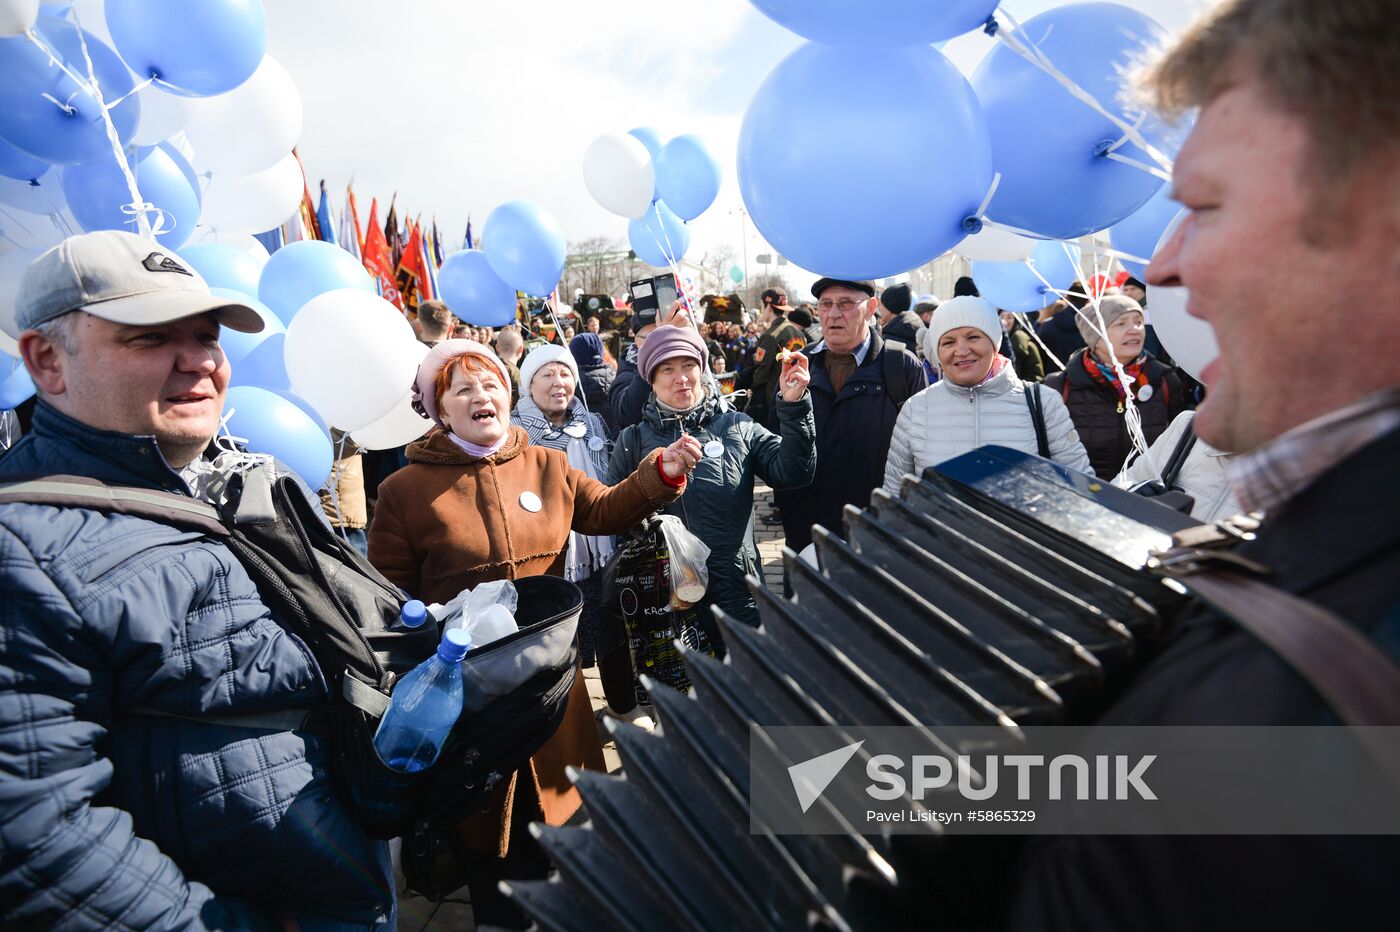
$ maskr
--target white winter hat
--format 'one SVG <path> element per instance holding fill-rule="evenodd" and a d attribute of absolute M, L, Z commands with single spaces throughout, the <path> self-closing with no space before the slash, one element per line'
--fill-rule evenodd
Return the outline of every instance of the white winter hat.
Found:
<path fill-rule="evenodd" d="M 520 390 L 523 396 L 529 394 L 532 380 L 540 368 L 552 363 L 563 363 L 571 369 L 577 382 L 579 373 L 576 361 L 567 347 L 548 343 L 538 346 L 526 355 L 520 366 Z"/>
<path fill-rule="evenodd" d="M 936 365 L 938 359 L 937 346 L 943 335 L 952 330 L 964 327 L 972 327 L 982 331 L 995 347 L 1000 347 L 1003 332 L 996 307 L 984 298 L 973 296 L 958 296 L 940 304 L 933 313 L 925 334 L 925 358 Z"/>

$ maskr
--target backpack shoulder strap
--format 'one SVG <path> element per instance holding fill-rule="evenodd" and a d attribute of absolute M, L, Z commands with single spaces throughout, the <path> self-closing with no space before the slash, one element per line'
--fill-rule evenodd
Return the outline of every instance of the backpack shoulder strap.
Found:
<path fill-rule="evenodd" d="M 54 474 L 17 476 L 0 480 L 0 504 L 15 503 L 42 504 L 137 516 L 161 523 L 197 530 L 218 537 L 229 537 L 229 531 L 213 506 L 188 496 L 142 488 L 108 484 L 96 479 L 70 475 Z"/>
<path fill-rule="evenodd" d="M 1042 400 L 1039 393 L 1040 384 L 1031 382 L 1025 383 L 1025 392 L 1026 400 L 1031 416 L 1037 443 L 1038 455 L 1046 459 L 1051 459 L 1051 454 Z"/>
<path fill-rule="evenodd" d="M 904 371 L 903 354 L 906 348 L 903 343 L 896 341 L 885 341 L 881 356 L 886 393 L 895 405 L 896 409 L 900 410 L 909 397 L 908 386 Z"/>

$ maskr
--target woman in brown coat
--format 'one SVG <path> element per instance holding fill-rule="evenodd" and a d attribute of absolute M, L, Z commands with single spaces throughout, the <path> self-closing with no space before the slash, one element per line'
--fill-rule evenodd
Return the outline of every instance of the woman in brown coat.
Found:
<path fill-rule="evenodd" d="M 410 464 L 383 481 L 369 538 L 369 560 L 391 580 L 424 602 L 447 602 L 462 590 L 487 581 L 538 575 L 562 575 L 570 530 L 591 535 L 622 533 L 677 497 L 702 454 L 698 441 L 688 437 L 645 458 L 629 478 L 611 488 L 571 467 L 561 451 L 530 446 L 524 429 L 510 425 L 510 381 L 502 363 L 487 347 L 469 340 L 451 340 L 434 347 L 420 367 L 413 399 L 440 428 L 406 449 Z M 604 767 L 595 721 L 581 676 L 575 680 L 561 727 L 528 764 L 497 788 L 490 807 L 462 824 L 460 838 L 467 851 L 468 878 L 477 924 L 518 925 L 525 920 L 495 888 L 500 878 L 543 877 L 549 863 L 525 828 L 533 819 L 559 825 L 573 815 L 582 802 L 564 773 L 567 765 L 600 770 Z"/>

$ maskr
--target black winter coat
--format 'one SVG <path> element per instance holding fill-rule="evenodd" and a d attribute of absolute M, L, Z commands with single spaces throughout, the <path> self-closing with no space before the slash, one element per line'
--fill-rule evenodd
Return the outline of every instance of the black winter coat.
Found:
<path fill-rule="evenodd" d="M 1043 383 L 1063 397 L 1095 473 L 1099 478 L 1112 479 L 1121 471 L 1132 449 L 1125 419 L 1125 409 L 1112 386 L 1096 382 L 1083 368 L 1083 357 L 1087 350 L 1081 349 L 1067 360 L 1067 370 L 1049 375 Z M 1147 354 L 1147 377 L 1153 393 L 1146 401 L 1137 401 L 1136 406 L 1141 416 L 1143 432 L 1149 444 L 1162 434 L 1173 418 L 1188 407 L 1188 399 L 1176 371 Z"/>
<path fill-rule="evenodd" d="M 775 491 L 775 501 L 781 510 L 787 546 L 799 551 L 811 543 L 811 526 L 817 523 L 838 534 L 844 534 L 841 514 L 845 505 L 867 506 L 872 490 L 883 484 L 885 465 L 898 411 L 886 388 L 881 354 L 885 351 L 885 341 L 876 330 L 863 364 L 857 367 L 837 396 L 825 368 L 827 353 L 808 348 L 811 379 L 809 386 L 815 418 L 817 449 L 816 475 L 810 487 L 796 491 Z M 906 349 L 899 356 L 908 399 L 929 385 L 922 364 Z"/>
<path fill-rule="evenodd" d="M 1047 348 L 1062 362 L 1068 363 L 1068 358 L 1077 351 L 1087 347 L 1076 325 L 1077 315 L 1073 310 L 1067 308 L 1044 322 L 1036 325 L 1037 333 Z M 1055 364 L 1050 358 L 1044 360 L 1046 371 L 1055 370 Z"/>
<path fill-rule="evenodd" d="M 1126 929 L 1197 929 L 1243 927 L 1259 929 L 1379 929 L 1400 927 L 1400 836 L 1118 836 L 1045 837 L 1031 842 L 1022 859 L 1011 929 L 1090 932 Z M 1272 569 L 1268 582 L 1330 609 L 1400 662 L 1400 497 L 1382 493 L 1392 485 L 1400 455 L 1400 430 L 1395 430 L 1344 460 L 1268 518 L 1255 539 L 1234 552 Z M 1108 725 L 1321 725 L 1337 723 L 1329 707 L 1298 673 L 1236 622 L 1204 608 L 1179 617 L 1164 630 L 1164 648 L 1099 722 Z M 1308 779 L 1305 767 L 1278 776 L 1283 783 Z"/>
<path fill-rule="evenodd" d="M 641 421 L 644 407 L 651 394 L 650 384 L 640 375 L 637 363 L 637 349 L 634 343 L 627 348 L 608 391 L 609 409 L 612 413 L 613 427 L 617 432 Z"/>
<path fill-rule="evenodd" d="M 579 390 L 583 395 L 589 411 L 599 414 L 603 420 L 609 439 L 614 439 L 618 432 L 614 414 L 609 398 L 609 391 L 615 379 L 615 374 L 612 369 L 605 365 L 587 369 L 579 368 Z"/>
<path fill-rule="evenodd" d="M 920 317 L 911 311 L 906 311 L 897 315 L 882 327 L 882 337 L 887 341 L 894 341 L 902 343 L 906 348 L 917 355 L 920 353 L 924 329 L 926 329 Z"/>

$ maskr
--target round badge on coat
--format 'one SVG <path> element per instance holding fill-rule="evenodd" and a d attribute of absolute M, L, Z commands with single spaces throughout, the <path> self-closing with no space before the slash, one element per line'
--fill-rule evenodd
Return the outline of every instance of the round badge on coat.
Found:
<path fill-rule="evenodd" d="M 587 432 L 586 426 L 581 423 L 575 422 L 564 427 L 563 432 L 567 435 L 573 438 L 581 438 L 585 436 Z"/>
<path fill-rule="evenodd" d="M 703 450 L 704 455 L 709 458 L 716 458 L 722 455 L 724 451 L 724 445 L 718 440 L 711 440 L 704 445 Z"/>
<path fill-rule="evenodd" d="M 1154 393 L 1154 391 L 1151 385 L 1143 385 L 1138 391 L 1136 396 L 1138 401 L 1145 402 L 1151 399 Z"/>
<path fill-rule="evenodd" d="M 606 441 L 600 436 L 595 435 L 589 438 L 588 445 L 591 450 L 595 452 L 602 451 L 606 446 Z"/>
<path fill-rule="evenodd" d="M 519 497 L 519 503 L 523 509 L 534 514 L 542 510 L 542 501 L 536 493 L 529 491 L 523 491 Z"/>

